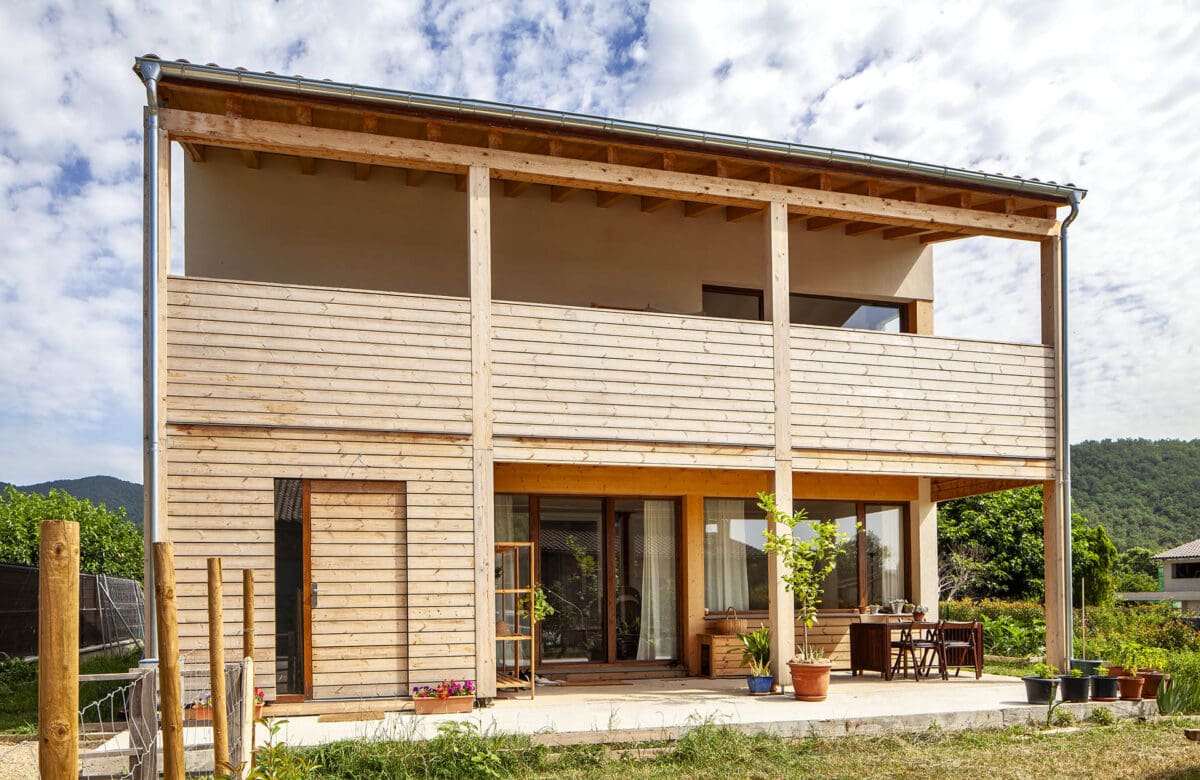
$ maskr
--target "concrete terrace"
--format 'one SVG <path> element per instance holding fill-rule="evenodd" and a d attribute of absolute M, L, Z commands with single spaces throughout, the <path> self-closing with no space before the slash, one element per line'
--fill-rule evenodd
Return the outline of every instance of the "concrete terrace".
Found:
<path fill-rule="evenodd" d="M 935 725 L 946 730 L 998 727 L 1045 719 L 1046 707 L 1026 705 L 1023 683 L 1018 679 L 988 675 L 979 680 L 966 676 L 916 681 L 898 678 L 888 683 L 873 675 L 855 678 L 846 672 L 834 673 L 827 701 L 818 703 L 799 702 L 788 696 L 749 697 L 743 680 L 690 678 L 638 681 L 634 684 L 538 688 L 537 699 L 498 699 L 493 706 L 467 715 L 415 716 L 409 704 L 397 711 L 384 711 L 364 700 L 360 709 L 335 716 L 288 716 L 279 736 L 289 745 L 311 745 L 345 739 L 425 739 L 436 735 L 439 724 L 454 720 L 474 722 L 484 733 L 525 733 L 544 744 L 613 743 L 673 739 L 700 723 L 713 723 L 750 731 L 767 731 L 790 736 L 845 736 L 920 731 Z M 1134 717 L 1156 712 L 1154 703 L 1064 704 L 1080 718 L 1097 706 L 1112 708 L 1117 716 Z"/>

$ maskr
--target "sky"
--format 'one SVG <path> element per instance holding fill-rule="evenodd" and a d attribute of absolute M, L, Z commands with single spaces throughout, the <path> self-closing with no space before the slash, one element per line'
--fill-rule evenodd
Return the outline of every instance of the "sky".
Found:
<path fill-rule="evenodd" d="M 428 2 L 110 2 L 71 3 L 0 2 L 0 390 L 0 481 L 21 483 L 98 474 L 141 480 L 141 128 L 145 91 L 131 71 L 134 56 L 143 53 L 385 87 L 494 100 L 860 151 L 1081 185 L 1090 191 L 1070 232 L 1071 438 L 1200 438 L 1200 272 L 1200 2 L 858 2 L 574 2 L 491 0 Z M 1040 333 L 1036 244 L 980 238 L 937 245 L 935 330 L 941 335 L 1032 342 Z M 182 261 L 181 230 L 175 229 L 174 263 Z"/>

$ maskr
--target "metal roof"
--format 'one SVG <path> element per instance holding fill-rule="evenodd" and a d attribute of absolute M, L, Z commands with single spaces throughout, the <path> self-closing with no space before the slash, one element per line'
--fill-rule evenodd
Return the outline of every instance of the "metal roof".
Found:
<path fill-rule="evenodd" d="M 136 58 L 134 70 L 144 79 L 147 65 L 157 66 L 159 77 L 168 81 L 194 82 L 229 88 L 240 88 L 282 93 L 294 98 L 349 100 L 358 103 L 412 110 L 449 112 L 482 122 L 501 120 L 542 126 L 550 130 L 591 132 L 639 139 L 645 142 L 688 144 L 719 154 L 745 154 L 773 155 L 800 163 L 847 166 L 887 174 L 919 177 L 958 187 L 985 187 L 1027 197 L 1042 198 L 1069 203 L 1074 198 L 1082 199 L 1088 191 L 1072 185 L 955 168 L 866 153 L 658 125 L 488 101 L 442 96 L 276 74 L 269 71 L 260 73 L 241 68 L 223 68 L 214 64 L 198 65 L 185 60 L 167 61 L 151 54 Z"/>
<path fill-rule="evenodd" d="M 1186 558 L 1196 558 L 1200 559 L 1200 538 L 1161 553 L 1151 556 L 1152 560 L 1170 560 Z"/>

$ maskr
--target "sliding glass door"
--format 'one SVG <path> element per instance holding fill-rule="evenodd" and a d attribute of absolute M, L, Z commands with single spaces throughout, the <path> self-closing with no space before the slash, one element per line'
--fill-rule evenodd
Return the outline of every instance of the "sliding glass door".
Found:
<path fill-rule="evenodd" d="M 541 626 L 541 650 L 543 661 L 607 661 L 607 641 L 604 591 L 608 572 L 604 565 L 604 500 L 588 498 L 542 498 L 539 502 L 538 522 L 540 570 L 539 579 L 555 612 Z"/>

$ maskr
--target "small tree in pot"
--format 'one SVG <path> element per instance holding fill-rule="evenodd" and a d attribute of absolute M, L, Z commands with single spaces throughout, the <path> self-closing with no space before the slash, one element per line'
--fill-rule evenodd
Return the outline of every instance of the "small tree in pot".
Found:
<path fill-rule="evenodd" d="M 807 701 L 821 701 L 826 699 L 832 663 L 824 658 L 821 650 L 810 646 L 808 631 L 817 621 L 817 612 L 825 580 L 833 570 L 839 548 L 849 537 L 839 531 L 835 520 L 811 521 L 803 509 L 790 513 L 778 509 L 774 494 L 759 493 L 759 504 L 773 526 L 782 525 L 791 530 L 787 533 L 776 533 L 769 529 L 764 532 L 767 552 L 778 556 L 784 569 L 782 578 L 788 591 L 796 595 L 799 602 L 799 618 L 803 625 L 803 640 L 801 653 L 789 661 L 795 699 Z M 793 534 L 798 525 L 808 528 L 813 536 L 809 539 L 800 539 Z"/>

